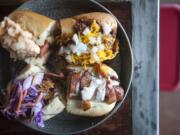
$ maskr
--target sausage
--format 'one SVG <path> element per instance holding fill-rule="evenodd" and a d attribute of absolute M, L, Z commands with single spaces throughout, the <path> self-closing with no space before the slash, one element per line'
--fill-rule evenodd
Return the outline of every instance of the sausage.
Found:
<path fill-rule="evenodd" d="M 118 86 L 113 86 L 114 89 L 116 94 L 116 97 L 118 101 L 123 99 L 124 93 L 124 91 L 122 87 Z"/>
<path fill-rule="evenodd" d="M 119 50 L 119 42 L 116 40 L 112 47 L 112 49 L 113 53 L 117 53 Z"/>
<path fill-rule="evenodd" d="M 71 97 L 74 95 L 76 95 L 76 87 L 79 82 L 80 84 L 80 80 L 81 76 L 80 78 L 80 73 L 72 73 L 68 76 L 67 80 L 68 86 L 68 96 Z"/>
<path fill-rule="evenodd" d="M 84 87 L 88 87 L 89 86 L 91 82 L 91 77 L 90 79 L 91 73 L 87 71 L 85 71 L 82 76 L 81 79 L 80 83 L 80 87 L 81 91 Z"/>
<path fill-rule="evenodd" d="M 116 93 L 114 88 L 112 88 L 114 87 L 110 88 L 107 83 L 106 90 L 106 101 L 109 105 L 110 104 L 117 101 Z"/>
<path fill-rule="evenodd" d="M 110 82 L 107 82 L 106 89 L 106 99 L 107 103 L 111 104 L 112 103 L 123 99 L 124 93 L 124 91 L 122 87 L 118 85 L 116 86 L 114 86 L 110 85 Z"/>

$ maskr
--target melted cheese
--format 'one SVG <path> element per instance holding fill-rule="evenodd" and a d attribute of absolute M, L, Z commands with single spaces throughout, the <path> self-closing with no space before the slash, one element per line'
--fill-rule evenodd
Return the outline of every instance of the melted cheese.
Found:
<path fill-rule="evenodd" d="M 96 94 L 96 100 L 99 101 L 104 101 L 106 93 L 106 80 L 103 80 L 101 85 L 99 85 L 98 90 Z"/>
<path fill-rule="evenodd" d="M 104 34 L 100 32 L 101 28 L 100 27 L 95 20 L 94 20 L 90 27 L 86 27 L 82 33 L 76 33 L 71 37 L 74 44 L 68 45 L 62 49 L 62 46 L 59 52 L 60 56 L 61 55 L 65 54 L 67 58 L 65 58 L 69 60 L 70 63 L 70 56 L 67 55 L 71 55 L 71 62 L 76 65 L 85 65 L 102 62 L 102 61 L 114 58 L 115 54 L 113 54 L 112 48 L 112 44 L 114 43 L 115 39 L 111 36 L 108 35 L 112 30 L 109 25 L 105 24 L 102 27 Z M 110 43 L 108 42 L 113 43 L 109 45 L 106 45 Z"/>
<path fill-rule="evenodd" d="M 100 27 L 97 23 L 96 20 L 94 20 L 90 28 L 91 33 L 98 33 L 100 31 Z"/>

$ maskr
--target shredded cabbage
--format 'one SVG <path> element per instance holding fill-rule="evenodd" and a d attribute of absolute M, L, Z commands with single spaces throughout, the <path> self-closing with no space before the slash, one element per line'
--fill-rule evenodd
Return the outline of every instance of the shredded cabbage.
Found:
<path fill-rule="evenodd" d="M 4 109 L 0 111 L 8 118 L 11 119 L 15 119 L 23 117 L 24 118 L 32 118 L 33 122 L 34 123 L 39 127 L 44 127 L 44 122 L 42 117 L 43 113 L 42 109 L 43 109 L 44 106 L 43 99 L 42 97 L 36 104 L 35 100 L 36 101 L 41 92 L 37 90 L 38 89 L 34 86 L 30 86 L 28 85 L 33 83 L 32 82 L 33 79 L 28 79 L 32 77 L 33 76 L 30 76 L 25 79 L 19 80 L 17 81 L 16 79 L 12 84 L 12 89 L 11 89 L 9 94 L 8 95 L 8 91 L 6 96 L 10 98 L 7 99 L 7 102 Z M 42 76 L 41 78 L 43 79 Z M 29 82 L 30 80 L 31 82 Z M 26 89 L 23 89 L 24 88 Z"/>

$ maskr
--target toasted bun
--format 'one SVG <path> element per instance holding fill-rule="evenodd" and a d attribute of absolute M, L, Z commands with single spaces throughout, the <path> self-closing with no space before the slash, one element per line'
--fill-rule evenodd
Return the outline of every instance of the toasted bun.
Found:
<path fill-rule="evenodd" d="M 11 58 L 23 60 L 27 58 L 34 58 L 34 62 L 39 62 L 39 59 L 35 59 L 40 56 L 39 55 L 43 49 L 41 46 L 47 45 L 51 44 L 54 40 L 53 34 L 56 27 L 56 25 L 55 20 L 51 19 L 47 17 L 28 10 L 15 10 L 15 11 L 11 13 L 8 17 L 5 17 L 3 21 L 0 24 L 0 40 L 2 47 L 9 51 L 10 52 L 10 56 Z"/>
<path fill-rule="evenodd" d="M 82 34 L 78 34 L 78 39 L 79 37 L 80 41 L 87 45 L 87 53 L 84 52 L 86 51 L 77 51 L 78 46 L 74 47 L 69 46 L 65 45 L 60 49 L 59 54 L 62 56 L 64 56 L 67 62 L 74 65 L 89 65 L 102 62 L 104 61 L 113 59 L 118 54 L 119 50 L 119 43 L 116 42 L 117 24 L 117 20 L 111 15 L 107 13 L 99 12 L 91 12 L 93 13 L 80 14 L 80 15 L 69 18 L 62 19 L 59 21 L 59 25 L 61 33 L 60 32 L 56 35 L 58 35 L 56 38 L 56 43 L 61 45 L 62 40 L 64 40 L 67 36 L 67 39 L 72 38 L 71 36 L 76 33 L 77 35 L 77 31 L 82 32 Z M 99 44 L 105 49 L 98 49 L 92 48 L 91 49 L 90 44 L 98 44 L 100 40 L 104 43 L 103 44 Z M 93 30 L 91 29 L 96 29 L 95 32 L 98 36 L 98 38 L 91 38 L 93 34 Z M 88 32 L 86 31 L 90 31 L 91 34 L 83 36 L 83 32 Z M 70 53 L 70 56 L 65 50 L 67 49 L 63 49 L 63 47 L 69 49 Z M 92 55 L 95 50 L 98 50 L 95 52 L 96 54 Z M 105 36 L 99 36 L 101 35 L 107 35 Z M 78 40 L 76 38 L 72 40 Z M 93 21 L 96 20 L 96 23 Z M 98 33 L 102 33 L 103 34 L 98 34 Z M 79 55 L 76 54 L 79 53 Z"/>
<path fill-rule="evenodd" d="M 78 20 L 83 18 L 85 19 L 96 20 L 99 24 L 103 25 L 101 24 L 105 23 L 111 26 L 113 30 L 116 30 L 117 28 L 117 22 L 115 18 L 111 15 L 107 13 L 99 12 L 94 12 L 90 13 L 87 13 L 79 15 L 74 17 L 74 19 Z"/>
<path fill-rule="evenodd" d="M 47 120 L 53 117 L 63 111 L 65 107 L 64 105 L 58 96 L 59 96 L 58 93 L 55 93 L 56 96 L 57 94 L 57 96 L 50 100 L 49 104 L 46 105 L 43 109 L 44 113 L 43 118 L 45 120 Z M 33 65 L 29 65 L 23 69 L 20 74 L 17 78 L 18 79 L 22 79 L 28 77 L 29 75 L 33 75 L 37 73 L 44 72 L 45 72 L 45 69 L 42 67 L 37 66 Z M 11 83 L 9 83 L 8 87 L 11 87 Z"/>
<path fill-rule="evenodd" d="M 68 112 L 75 115 L 85 116 L 94 117 L 102 116 L 108 114 L 114 107 L 116 103 L 117 102 L 111 103 L 113 104 L 108 104 L 104 102 L 94 101 L 90 101 L 91 105 L 91 108 L 88 110 L 84 111 L 82 107 L 81 106 L 81 100 L 69 99 L 67 99 L 67 108 L 66 106 L 67 112 Z M 108 66 L 104 64 L 101 64 L 103 71 L 110 76 L 114 76 L 118 77 L 117 73 L 111 68 Z M 73 69 L 74 69 L 75 72 L 78 72 L 85 69 L 81 67 L 75 67 L 71 66 L 68 68 Z M 87 67 L 85 68 L 91 71 L 94 71 L 93 68 L 94 67 Z"/>
<path fill-rule="evenodd" d="M 76 20 L 72 18 L 64 18 L 66 19 L 61 19 L 60 22 L 61 32 L 63 33 L 67 33 L 65 34 L 69 33 L 67 34 L 72 33 L 74 32 L 73 29 L 75 28 L 73 28 L 76 22 Z"/>
<path fill-rule="evenodd" d="M 8 16 L 12 19 L 10 20 L 12 20 L 20 25 L 23 29 L 28 31 L 32 33 L 36 38 L 41 36 L 40 35 L 53 23 L 55 23 L 55 21 L 47 17 L 36 13 L 28 10 L 17 10 L 15 11 Z"/>
<path fill-rule="evenodd" d="M 33 75 L 37 73 L 44 72 L 45 70 L 45 68 L 43 67 L 41 67 L 33 65 L 27 65 L 23 70 L 22 68 L 22 72 L 21 70 L 19 77 L 18 75 L 17 79 L 22 79 L 28 77 L 29 75 Z"/>
<path fill-rule="evenodd" d="M 74 25 L 78 20 L 83 19 L 92 20 L 96 20 L 99 24 L 103 25 L 105 23 L 111 26 L 114 32 L 116 33 L 117 29 L 117 22 L 115 18 L 111 15 L 107 13 L 99 12 L 93 12 L 91 13 L 81 14 L 77 16 L 71 17 L 73 18 L 68 18 L 62 19 L 58 22 L 60 22 L 61 30 L 62 33 L 71 33 L 75 32 L 73 30 Z"/>
<path fill-rule="evenodd" d="M 59 97 L 54 97 L 49 103 L 49 104 L 44 107 L 43 110 L 43 119 L 46 120 L 47 120 L 62 112 L 63 111 L 65 107 L 63 103 L 60 101 Z"/>
<path fill-rule="evenodd" d="M 70 113 L 75 115 L 84 116 L 95 117 L 102 116 L 107 114 L 114 108 L 115 104 L 115 102 L 111 104 L 108 104 L 104 102 L 91 101 L 91 108 L 88 110 L 84 111 L 81 107 L 81 101 L 78 100 L 68 99 L 67 103 L 67 107 L 66 108 L 68 113 Z"/>

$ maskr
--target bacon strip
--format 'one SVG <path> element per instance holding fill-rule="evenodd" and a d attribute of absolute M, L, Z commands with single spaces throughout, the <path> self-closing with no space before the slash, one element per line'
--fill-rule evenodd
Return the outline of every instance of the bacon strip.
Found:
<path fill-rule="evenodd" d="M 80 73 L 72 73 L 68 76 L 67 80 L 68 84 L 67 82 L 68 86 L 68 96 L 71 97 L 72 97 L 73 94 L 76 94 L 76 86 L 80 81 Z"/>
<path fill-rule="evenodd" d="M 112 86 L 109 84 L 107 84 L 106 89 L 106 99 L 107 103 L 111 104 L 112 103 L 123 99 L 124 93 L 124 91 L 122 87 L 118 86 Z"/>
<path fill-rule="evenodd" d="M 124 91 L 122 87 L 118 86 L 114 86 L 113 88 L 114 88 L 116 95 L 116 97 L 118 101 L 123 99 L 124 93 Z"/>
<path fill-rule="evenodd" d="M 110 104 L 117 101 L 116 94 L 115 90 L 113 88 L 109 88 L 109 86 L 107 86 L 106 93 L 106 100 L 108 104 Z"/>
<path fill-rule="evenodd" d="M 81 91 L 84 87 L 88 87 L 89 86 L 91 82 L 91 77 L 90 79 L 91 73 L 87 71 L 85 71 L 82 76 L 81 79 L 80 83 L 80 87 Z"/>

